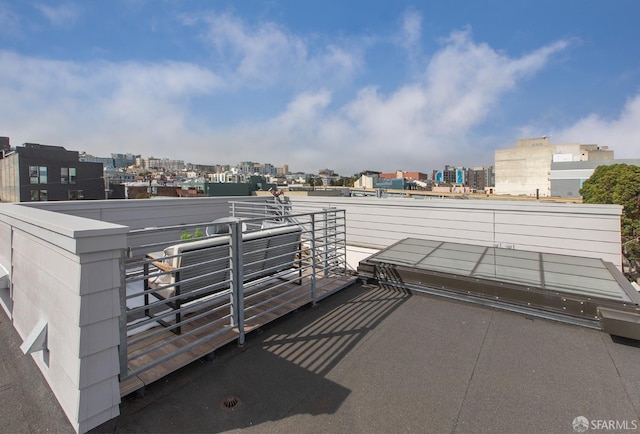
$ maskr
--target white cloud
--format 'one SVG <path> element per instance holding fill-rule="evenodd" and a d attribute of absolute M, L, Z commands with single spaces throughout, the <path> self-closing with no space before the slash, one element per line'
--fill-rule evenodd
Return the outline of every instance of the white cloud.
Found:
<path fill-rule="evenodd" d="M 331 94 L 326 89 L 315 93 L 304 93 L 299 95 L 289 103 L 285 111 L 273 121 L 274 126 L 279 130 L 290 130 L 301 129 L 316 124 L 322 113 L 327 107 L 331 100 Z"/>
<path fill-rule="evenodd" d="M 146 153 L 153 153 L 156 146 L 166 152 L 180 140 L 191 136 L 184 124 L 189 115 L 189 99 L 211 93 L 220 85 L 220 80 L 211 72 L 195 65 L 178 62 L 166 62 L 150 64 L 132 62 L 120 64 L 105 62 L 97 62 L 85 64 L 32 58 L 0 50 L 0 64 L 6 65 L 0 71 L 0 100 L 12 103 L 0 105 L 0 130 L 20 141 L 32 141 L 65 145 L 76 149 L 108 154 L 122 148 L 137 148 Z"/>
<path fill-rule="evenodd" d="M 422 15 L 414 11 L 408 10 L 404 15 L 400 34 L 398 38 L 398 43 L 402 46 L 409 52 L 414 52 L 419 49 L 422 30 Z"/>
<path fill-rule="evenodd" d="M 469 138 L 470 132 L 484 121 L 502 95 L 545 66 L 551 57 L 567 45 L 562 41 L 514 59 L 484 44 L 474 42 L 469 31 L 455 32 L 443 42 L 441 49 L 422 66 L 420 77 L 385 94 L 373 85 L 354 90 L 352 99 L 339 103 L 334 100 L 336 74 L 350 74 L 361 67 L 359 58 L 336 44 L 328 43 L 317 49 L 311 49 L 307 41 L 270 22 L 250 28 L 232 15 L 214 15 L 208 19 L 208 41 L 218 48 L 221 60 L 228 59 L 231 71 L 216 63 L 208 68 L 185 62 L 67 62 L 34 58 L 0 50 L 0 100 L 12 103 L 0 105 L 0 131 L 14 142 L 30 141 L 60 145 L 101 155 L 117 152 L 135 152 L 149 156 L 178 158 L 193 162 L 231 164 L 246 160 L 286 164 L 295 170 L 315 171 L 326 166 L 346 175 L 361 169 L 396 170 L 427 170 L 447 163 L 476 164 L 486 151 L 475 149 Z M 235 121 L 225 127 L 212 128 L 206 115 L 195 107 L 221 105 L 220 89 L 226 89 L 225 97 L 230 98 L 229 83 L 244 87 L 243 98 L 250 94 L 246 88 L 251 80 L 268 89 L 278 89 L 291 80 L 314 84 L 299 90 L 285 107 L 271 105 L 273 115 L 261 122 Z M 305 73 L 300 77 L 293 76 L 289 70 Z"/>
<path fill-rule="evenodd" d="M 347 47 L 332 43 L 316 48 L 313 39 L 306 39 L 291 33 L 284 27 L 274 22 L 263 22 L 252 26 L 232 14 L 212 12 L 196 16 L 183 16 L 184 25 L 205 25 L 203 38 L 215 51 L 214 68 L 222 70 L 227 69 L 226 78 L 229 85 L 257 88 L 281 85 L 308 88 L 321 86 L 323 82 L 330 81 L 335 85 L 348 82 L 361 67 L 362 57 L 361 49 L 356 46 Z"/>
<path fill-rule="evenodd" d="M 69 4 L 59 4 L 55 6 L 49 5 L 42 3 L 38 3 L 34 5 L 45 17 L 53 26 L 60 27 L 68 26 L 75 23 L 75 22 L 79 16 L 80 12 L 79 8 L 75 5 Z"/>
<path fill-rule="evenodd" d="M 298 167 L 314 171 L 323 167 L 330 167 L 344 174 L 366 168 L 384 170 L 427 170 L 447 163 L 462 164 L 477 164 L 479 159 L 486 158 L 486 150 L 475 147 L 468 134 L 485 119 L 504 93 L 514 88 L 517 84 L 545 66 L 552 55 L 563 49 L 567 44 L 560 42 L 541 48 L 519 58 L 511 58 L 494 50 L 485 44 L 477 44 L 471 38 L 470 32 L 454 32 L 444 43 L 442 49 L 431 58 L 420 81 L 403 85 L 388 95 L 383 94 L 374 86 L 363 88 L 351 100 L 336 109 L 332 107 L 332 94 L 327 90 L 300 93 L 280 114 L 268 121 L 227 131 L 216 139 L 223 143 L 236 143 L 234 138 L 241 136 L 245 143 L 260 145 L 251 148 L 251 154 L 269 161 L 276 155 L 293 168 Z"/>
<path fill-rule="evenodd" d="M 578 142 L 585 144 L 595 144 L 607 146 L 614 151 L 615 159 L 632 158 L 640 158 L 640 93 L 629 99 L 616 119 L 605 119 L 596 114 L 591 114 L 572 125 L 552 135 L 553 143 Z"/>
<path fill-rule="evenodd" d="M 407 42 L 412 46 L 418 43 L 421 36 L 422 28 L 422 18 L 420 14 L 408 12 L 404 18 L 404 24 L 403 28 L 407 36 Z"/>
<path fill-rule="evenodd" d="M 330 149 L 346 156 L 340 161 L 357 161 L 357 166 L 389 170 L 400 169 L 417 170 L 440 166 L 445 163 L 474 164 L 487 152 L 473 146 L 468 137 L 469 133 L 485 119 L 504 93 L 512 89 L 521 81 L 543 68 L 553 54 L 563 49 L 567 43 L 559 42 L 537 50 L 520 58 L 511 58 L 494 50 L 485 44 L 478 44 L 473 41 L 469 32 L 454 32 L 444 43 L 443 48 L 431 58 L 420 81 L 403 85 L 389 95 L 381 95 L 375 87 L 365 88 L 338 112 L 321 120 L 321 133 L 314 140 L 318 149 Z M 330 159 L 325 157 L 326 163 L 319 166 L 331 165 Z M 322 159 L 322 153 L 318 152 L 318 159 Z"/>
<path fill-rule="evenodd" d="M 560 41 L 537 50 L 520 58 L 513 59 L 496 51 L 484 43 L 477 44 L 471 38 L 470 31 L 453 32 L 446 42 L 445 47 L 433 57 L 428 66 L 426 76 L 431 115 L 437 117 L 436 125 L 438 130 L 444 134 L 467 129 L 485 118 L 500 96 L 515 87 L 518 82 L 533 75 L 545 66 L 550 56 L 566 48 L 568 42 Z"/>

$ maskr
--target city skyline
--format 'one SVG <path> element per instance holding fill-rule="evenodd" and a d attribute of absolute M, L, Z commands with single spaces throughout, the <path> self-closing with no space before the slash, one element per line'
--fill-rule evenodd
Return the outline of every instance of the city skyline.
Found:
<path fill-rule="evenodd" d="M 511 147 L 517 138 L 548 135 L 554 143 L 577 142 L 614 148 L 616 158 L 637 158 L 640 139 L 640 59 L 632 55 L 640 31 L 634 22 L 640 7 L 636 2 L 502 2 L 417 5 L 406 1 L 375 4 L 360 2 L 245 2 L 239 3 L 123 1 L 115 2 L 30 2 L 0 1 L 0 98 L 10 103 L 0 105 L 0 134 L 11 137 L 13 146 L 24 141 L 51 144 L 99 155 L 114 152 L 133 152 L 205 164 L 230 164 L 234 161 L 267 161 L 311 173 L 328 166 L 344 176 L 372 168 L 410 171 L 453 164 L 467 167 L 493 164 L 494 150 Z"/>
<path fill-rule="evenodd" d="M 174 172 L 189 171 L 192 166 L 208 167 L 217 169 L 226 168 L 222 170 L 241 169 L 250 162 L 255 168 L 269 166 L 274 173 L 284 168 L 291 169 L 290 165 L 286 163 L 275 165 L 270 162 L 261 162 L 249 160 L 237 162 L 219 162 L 211 164 L 190 162 L 179 158 L 175 159 L 161 156 L 149 156 L 132 152 L 119 153 L 105 151 L 103 155 L 96 155 L 62 146 L 68 151 L 79 152 L 80 161 L 88 161 L 104 163 L 106 167 L 126 168 L 135 167 L 142 170 L 151 169 L 159 169 L 163 171 Z M 352 173 L 339 173 L 328 167 L 308 171 L 296 170 L 288 170 L 285 174 L 294 175 L 304 174 L 309 175 L 319 174 L 325 171 L 347 178 L 361 175 L 373 171 L 383 173 L 410 172 L 403 169 L 392 169 L 384 167 L 370 168 L 363 168 Z M 419 171 L 425 171 L 431 174 L 448 170 L 461 169 L 465 170 L 492 167 L 493 163 L 484 166 L 474 165 L 466 166 L 450 163 L 440 167 L 433 167 L 423 168 Z M 35 143 L 29 142 L 18 145 L 13 143 L 11 149 L 21 148 Z M 125 157 L 131 158 L 130 164 L 123 163 Z M 41 145 L 58 147 L 59 146 L 43 143 L 35 145 Z M 109 164 L 104 160 L 114 160 Z M 122 160 L 116 165 L 115 160 Z M 9 139 L 11 138 L 0 136 L 0 138 Z M 136 164 L 138 159 L 142 165 Z M 148 162 L 157 162 L 157 166 L 153 163 Z M 165 167 L 167 163 L 170 167 Z M 179 170 L 176 165 L 180 166 Z"/>

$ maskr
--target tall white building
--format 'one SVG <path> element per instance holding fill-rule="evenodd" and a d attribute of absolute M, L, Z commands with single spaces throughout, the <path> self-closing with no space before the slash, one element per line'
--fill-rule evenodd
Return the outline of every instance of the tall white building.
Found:
<path fill-rule="evenodd" d="M 515 148 L 495 150 L 495 194 L 551 197 L 551 163 L 556 162 L 565 162 L 603 160 L 613 160 L 613 151 L 605 147 L 600 147 L 596 145 L 585 145 L 578 143 L 550 144 L 547 136 L 517 140 Z"/>

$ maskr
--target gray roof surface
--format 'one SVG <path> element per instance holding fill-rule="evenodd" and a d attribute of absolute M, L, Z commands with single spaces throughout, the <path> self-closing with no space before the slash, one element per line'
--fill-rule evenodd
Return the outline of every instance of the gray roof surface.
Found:
<path fill-rule="evenodd" d="M 391 289 L 355 284 L 311 307 L 300 310 L 248 335 L 244 349 L 233 344 L 218 351 L 214 362 L 196 362 L 147 387 L 144 397 L 122 399 L 121 416 L 96 428 L 94 432 L 215 432 L 243 430 L 251 432 L 354 432 L 373 433 L 404 432 L 573 432 L 572 422 L 575 417 L 624 421 L 640 421 L 640 346 L 634 341 L 615 339 L 602 332 L 430 296 L 415 295 Z M 29 358 L 16 353 L 17 347 L 2 345 L 0 354 L 21 369 L 7 388 L 4 372 L 0 380 L 0 417 L 4 420 L 13 413 L 21 414 L 9 431 L 68 431 L 60 421 L 61 411 L 51 408 L 51 392 L 44 391 L 39 374 L 20 378 L 37 370 Z M 221 404 L 228 397 L 236 397 L 239 403 L 232 411 Z M 5 339 L 7 319 L 2 316 L 1 330 Z"/>
<path fill-rule="evenodd" d="M 39 432 L 74 433 L 73 429 L 44 378 L 30 356 L 25 356 L 20 349 L 22 341 L 5 314 L 4 310 L 0 309 L 0 433 L 28 433 Z"/>

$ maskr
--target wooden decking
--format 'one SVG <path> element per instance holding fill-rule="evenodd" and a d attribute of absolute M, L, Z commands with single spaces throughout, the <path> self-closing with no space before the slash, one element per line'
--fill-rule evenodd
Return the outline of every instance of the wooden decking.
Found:
<path fill-rule="evenodd" d="M 183 317 L 182 334 L 177 335 L 166 329 L 156 327 L 128 337 L 128 367 L 130 373 L 147 366 L 153 366 L 120 382 L 120 395 L 125 396 L 163 377 L 237 339 L 239 335 L 238 329 L 231 326 L 229 318 L 230 306 L 227 304 L 215 310 L 200 318 L 194 319 L 200 312 L 193 312 Z M 244 304 L 245 319 L 244 330 L 247 333 L 294 310 L 311 302 L 310 277 L 304 277 L 302 284 L 275 282 L 256 285 L 245 293 Z M 357 277 L 347 275 L 332 275 L 327 277 L 316 277 L 316 300 L 319 300 L 354 283 Z M 150 352 L 137 358 L 136 356 L 146 351 Z"/>

